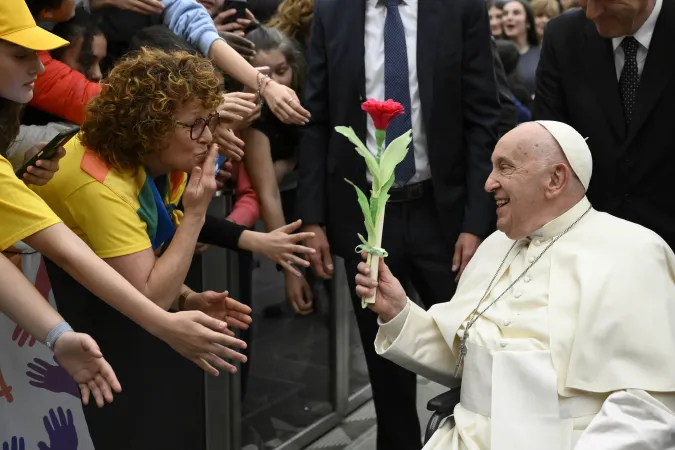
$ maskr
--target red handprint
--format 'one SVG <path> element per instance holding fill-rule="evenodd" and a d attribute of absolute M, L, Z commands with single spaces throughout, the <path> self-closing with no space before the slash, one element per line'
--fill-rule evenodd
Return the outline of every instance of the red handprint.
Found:
<path fill-rule="evenodd" d="M 1 369 L 0 371 L 0 397 L 4 397 L 6 398 L 8 403 L 13 403 L 12 387 L 7 385 L 2 375 Z"/>
<path fill-rule="evenodd" d="M 33 347 L 36 341 L 32 336 L 24 330 L 18 325 L 17 325 L 12 335 L 12 340 L 16 342 L 19 347 L 23 347 L 28 340 L 28 347 Z"/>

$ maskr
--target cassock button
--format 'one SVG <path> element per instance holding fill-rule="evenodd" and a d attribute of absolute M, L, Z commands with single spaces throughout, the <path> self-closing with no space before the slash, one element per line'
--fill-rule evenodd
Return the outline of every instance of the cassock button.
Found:
<path fill-rule="evenodd" d="M 500 341 L 500 345 L 503 349 L 504 348 L 509 344 L 504 340 L 501 340 L 503 341 Z"/>
<path fill-rule="evenodd" d="M 521 292 L 516 292 L 514 295 L 515 298 L 520 298 L 522 294 Z"/>
<path fill-rule="evenodd" d="M 523 282 L 528 283 L 531 281 L 531 277 L 530 276 L 526 276 L 523 278 Z"/>
<path fill-rule="evenodd" d="M 541 241 L 538 239 L 536 240 L 533 241 L 533 242 L 535 246 L 539 246 L 541 245 Z"/>
<path fill-rule="evenodd" d="M 504 320 L 503 323 L 503 325 L 507 327 L 510 326 L 511 322 L 510 320 Z"/>
<path fill-rule="evenodd" d="M 533 256 L 532 256 L 528 258 L 528 262 L 531 263 L 533 263 L 535 261 L 535 257 Z"/>

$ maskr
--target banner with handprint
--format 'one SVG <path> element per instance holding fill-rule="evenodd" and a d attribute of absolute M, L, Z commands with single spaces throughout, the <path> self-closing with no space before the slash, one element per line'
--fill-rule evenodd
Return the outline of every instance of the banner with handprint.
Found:
<path fill-rule="evenodd" d="M 0 418 L 0 450 L 94 450 L 83 415 L 78 386 L 54 359 L 52 352 L 15 324 L 8 317 L 0 313 L 0 335 L 2 352 L 0 352 Z M 54 306 L 54 301 L 44 262 L 40 254 L 21 244 L 20 248 L 24 253 L 21 257 L 20 268 L 43 296 Z"/>

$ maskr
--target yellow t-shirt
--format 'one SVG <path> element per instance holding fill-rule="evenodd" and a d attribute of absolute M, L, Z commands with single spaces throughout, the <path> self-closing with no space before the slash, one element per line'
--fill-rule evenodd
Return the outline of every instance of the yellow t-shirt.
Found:
<path fill-rule="evenodd" d="M 61 222 L 58 216 L 33 192 L 15 175 L 13 168 L 8 160 L 0 156 L 0 251 L 5 250 L 21 240 L 55 224 Z"/>
<path fill-rule="evenodd" d="M 60 169 L 51 181 L 44 186 L 34 188 L 35 192 L 54 210 L 67 226 L 85 242 L 101 258 L 112 258 L 136 253 L 152 247 L 145 222 L 139 217 L 135 178 L 135 174 L 122 174 L 112 169 L 105 169 L 100 165 L 101 173 L 95 174 L 100 178 L 108 178 L 105 185 L 80 168 L 86 150 L 81 144 L 76 136 L 65 145 L 67 154 L 60 162 Z"/>

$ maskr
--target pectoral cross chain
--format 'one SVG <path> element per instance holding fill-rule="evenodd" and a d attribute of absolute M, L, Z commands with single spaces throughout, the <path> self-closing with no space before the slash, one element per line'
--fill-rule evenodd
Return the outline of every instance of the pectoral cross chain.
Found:
<path fill-rule="evenodd" d="M 459 350 L 459 354 L 455 368 L 453 377 L 458 378 L 462 362 L 467 352 L 466 340 L 467 340 L 469 335 L 468 332 L 468 327 L 464 332 L 463 336 L 460 341 Z"/>

